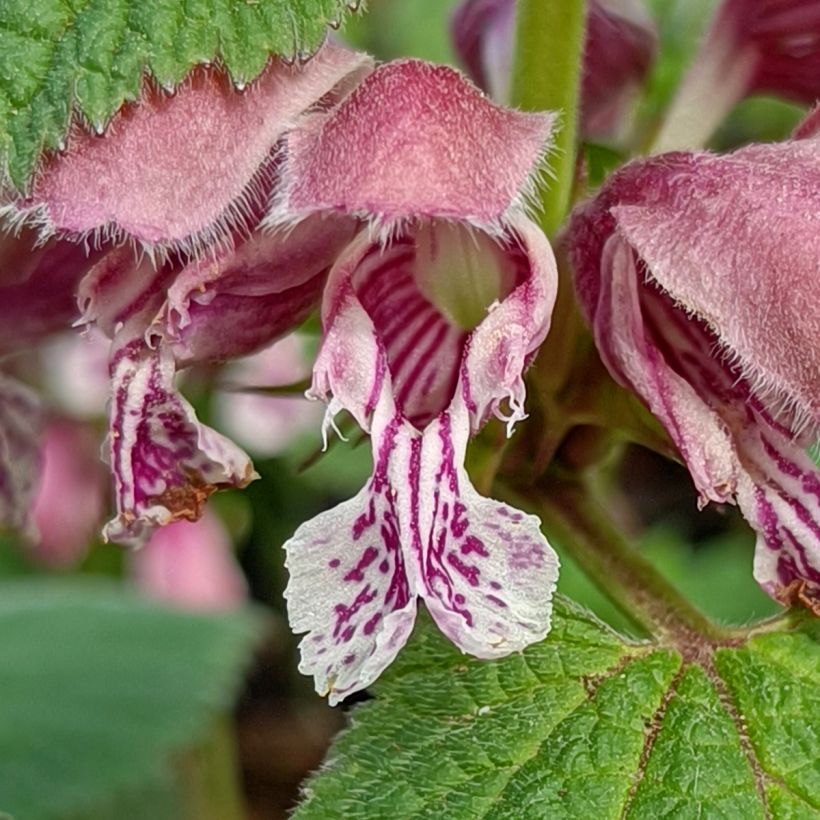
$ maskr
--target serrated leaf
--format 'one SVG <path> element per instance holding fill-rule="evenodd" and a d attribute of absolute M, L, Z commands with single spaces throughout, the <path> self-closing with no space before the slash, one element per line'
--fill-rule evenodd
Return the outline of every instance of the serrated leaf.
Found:
<path fill-rule="evenodd" d="M 102 128 L 125 101 L 137 99 L 146 70 L 168 89 L 180 82 L 194 65 L 221 59 L 237 84 L 248 83 L 258 75 L 271 55 L 302 59 L 318 48 L 329 26 L 338 26 L 355 4 L 350 0 L 74 0 L 0 0 L 0 149 L 7 176 L 18 189 L 24 189 L 43 149 L 57 149 L 66 134 L 74 109 L 95 128 Z"/>
<path fill-rule="evenodd" d="M 337 739 L 323 770 L 308 781 L 296 818 L 471 818 L 522 820 L 541 818 L 773 818 L 815 817 L 820 811 L 820 693 L 820 650 L 816 636 L 806 632 L 774 633 L 697 649 L 628 642 L 560 595 L 555 606 L 553 631 L 545 642 L 501 661 L 489 663 L 463 657 L 425 621 L 395 665 L 374 688 L 375 700 L 354 709 L 350 728 Z"/>
<path fill-rule="evenodd" d="M 202 616 L 161 608 L 109 584 L 26 581 L 0 584 L 0 809 L 21 820 L 100 816 L 99 807 L 148 788 L 164 789 L 171 756 L 200 740 L 216 714 L 229 707 L 259 624 L 248 613 Z"/>

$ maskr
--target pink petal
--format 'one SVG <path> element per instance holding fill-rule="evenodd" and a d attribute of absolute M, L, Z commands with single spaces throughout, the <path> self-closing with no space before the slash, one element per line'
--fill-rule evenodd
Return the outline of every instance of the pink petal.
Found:
<path fill-rule="evenodd" d="M 31 529 L 29 515 L 40 467 L 40 438 L 44 424 L 43 413 L 36 395 L 29 388 L 0 373 L 0 527 L 21 530 Z"/>
<path fill-rule="evenodd" d="M 418 571 L 423 580 L 421 595 L 438 626 L 463 651 L 481 658 L 500 658 L 543 639 L 550 629 L 551 601 L 558 575 L 558 558 L 541 533 L 539 519 L 477 494 L 463 467 L 470 424 L 466 408 L 457 400 L 450 411 L 439 416 L 424 432 L 417 475 L 410 475 L 411 481 L 418 482 L 415 497 L 420 508 L 417 527 L 422 539 L 422 563 Z"/>
<path fill-rule="evenodd" d="M 167 350 L 149 351 L 135 340 L 116 352 L 111 364 L 113 395 L 110 411 L 110 461 L 115 480 L 117 515 L 104 529 L 107 540 L 138 547 L 159 527 L 181 519 L 192 521 L 200 518 L 205 500 L 217 488 L 244 487 L 256 477 L 247 455 L 227 439 L 197 421 L 193 409 L 174 389 L 174 363 Z"/>
<path fill-rule="evenodd" d="M 37 534 L 32 543 L 31 553 L 40 563 L 53 568 L 74 566 L 84 557 L 102 520 L 104 489 L 103 467 L 99 457 L 99 443 L 91 427 L 64 421 L 50 424 L 46 432 L 43 448 L 41 472 L 32 509 L 32 516 Z"/>
<path fill-rule="evenodd" d="M 294 222 L 317 211 L 339 211 L 372 219 L 388 232 L 410 217 L 442 217 L 466 221 L 491 232 L 499 230 L 512 211 L 524 204 L 533 186 L 533 177 L 548 146 L 555 119 L 553 115 L 520 113 L 495 106 L 455 70 L 414 60 L 387 63 L 368 76 L 354 92 L 328 113 L 314 115 L 288 135 L 283 172 L 283 191 L 269 221 L 274 224 Z"/>
<path fill-rule="evenodd" d="M 338 87 L 341 93 L 370 68 L 369 57 L 329 44 L 306 63 L 292 66 L 274 59 L 262 75 L 242 94 L 233 88 L 224 70 L 200 67 L 171 95 L 147 83 L 142 100 L 121 110 L 101 137 L 76 129 L 68 141 L 67 150 L 50 158 L 35 179 L 30 195 L 17 205 L 48 232 L 129 236 L 145 244 L 192 248 L 230 235 L 232 227 L 247 225 L 246 214 L 264 204 L 275 170 L 270 157 L 276 143 L 295 118 Z"/>
<path fill-rule="evenodd" d="M 186 609 L 198 611 L 222 611 L 240 607 L 247 599 L 247 584 L 233 554 L 232 543 L 224 527 L 214 515 L 208 512 L 197 522 L 180 521 L 159 529 L 142 548 L 130 554 L 131 572 L 136 583 L 146 596 Z"/>
<path fill-rule="evenodd" d="M 50 334 L 69 328 L 78 317 L 77 292 L 81 279 L 100 256 L 98 251 L 87 252 L 81 245 L 66 241 L 51 240 L 38 248 L 33 245 L 34 237 L 25 231 L 18 239 L 6 237 L 0 264 L 7 263 L 9 268 L 0 268 L 0 345 L 0 353 L 28 347 Z"/>
<path fill-rule="evenodd" d="M 582 84 L 581 129 L 586 138 L 606 138 L 617 132 L 652 64 L 657 47 L 657 38 L 652 20 L 638 0 L 589 0 Z M 473 80 L 499 102 L 509 103 L 515 27 L 515 0 L 463 0 L 453 16 L 451 29 L 455 51 Z"/>
<path fill-rule="evenodd" d="M 151 333 L 169 340 L 180 364 L 208 361 L 221 361 L 254 352 L 301 323 L 319 302 L 328 270 L 342 249 L 354 235 L 357 226 L 353 219 L 333 215 L 309 219 L 285 233 L 266 235 L 257 231 L 234 251 L 221 254 L 214 259 L 192 262 L 179 273 L 167 293 L 167 300 Z"/>
<path fill-rule="evenodd" d="M 410 499 L 397 483 L 390 466 L 395 462 L 408 463 L 413 445 L 414 432 L 397 417 L 391 417 L 388 394 L 384 394 L 373 427 L 374 469 L 369 483 L 356 497 L 304 523 L 286 544 L 289 579 L 286 595 L 290 625 L 296 633 L 308 633 L 302 641 L 300 671 L 314 676 L 317 693 L 329 695 L 331 705 L 371 684 L 393 660 L 412 632 L 416 611 L 416 591 L 413 577 L 406 572 L 406 544 L 410 534 L 405 529 Z"/>

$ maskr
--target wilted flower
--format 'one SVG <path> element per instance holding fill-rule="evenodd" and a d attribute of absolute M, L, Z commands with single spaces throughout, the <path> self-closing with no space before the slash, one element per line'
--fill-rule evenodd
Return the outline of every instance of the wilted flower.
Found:
<path fill-rule="evenodd" d="M 328 44 L 304 66 L 290 66 L 276 59 L 243 94 L 234 89 L 223 70 L 201 67 L 172 95 L 147 86 L 143 99 L 119 112 L 102 137 L 74 128 L 65 151 L 47 159 L 35 177 L 31 191 L 6 207 L 7 221 L 37 227 L 41 241 L 53 236 L 35 266 L 21 254 L 0 252 L 0 257 L 28 266 L 22 274 L 3 272 L 0 311 L 20 309 L 8 324 L 10 340 L 63 328 L 80 313 L 83 323 L 94 324 L 112 339 L 109 458 L 115 477 L 118 516 L 105 528 L 109 539 L 134 545 L 143 542 L 157 525 L 200 516 L 205 498 L 219 486 L 243 486 L 255 476 L 248 457 L 227 439 L 198 422 L 190 405 L 174 389 L 176 367 L 200 361 L 222 360 L 256 351 L 299 323 L 318 301 L 329 265 L 356 229 L 354 218 L 309 221 L 286 236 L 271 237 L 257 230 L 276 182 L 280 138 L 306 110 L 331 104 L 372 67 L 368 57 Z M 52 262 L 60 252 L 68 255 L 68 263 Z M 97 249 L 87 256 L 84 244 Z"/>
<path fill-rule="evenodd" d="M 546 334 L 556 291 L 555 259 L 543 234 L 524 214 L 524 204 L 552 130 L 551 116 L 518 113 L 494 106 L 454 70 L 406 60 L 379 68 L 333 111 L 313 116 L 288 135 L 282 194 L 271 220 L 289 224 L 325 211 L 357 215 L 369 225 L 344 251 L 331 270 L 322 301 L 323 342 L 314 370 L 312 396 L 330 400 L 324 433 L 344 407 L 371 436 L 374 466 L 371 479 L 356 497 L 302 525 L 287 545 L 289 618 L 295 631 L 304 633 L 301 670 L 314 675 L 317 688 L 335 702 L 371 683 L 395 656 L 410 634 L 420 597 L 443 632 L 463 650 L 483 658 L 500 657 L 542 638 L 548 631 L 557 560 L 533 517 L 477 494 L 463 466 L 468 437 L 495 414 L 511 427 L 525 416 L 522 372 Z"/>
<path fill-rule="evenodd" d="M 701 147 L 737 102 L 752 94 L 770 94 L 807 105 L 813 105 L 820 96 L 820 0 L 725 0 L 718 10 L 701 48 L 684 80 L 655 144 L 656 151 Z"/>
<path fill-rule="evenodd" d="M 754 576 L 769 594 L 784 603 L 799 602 L 820 609 L 820 472 L 805 451 L 817 439 L 820 423 L 820 143 L 809 125 L 800 130 L 807 138 L 778 144 L 749 146 L 722 158 L 708 154 L 670 154 L 629 165 L 613 176 L 597 197 L 575 210 L 566 238 L 576 274 L 577 290 L 605 364 L 618 381 L 633 389 L 662 421 L 688 467 L 704 503 L 735 501 L 757 533 Z"/>
<path fill-rule="evenodd" d="M 596 139 L 611 137 L 617 133 L 654 59 L 657 41 L 653 23 L 638 0 L 589 0 L 581 92 L 581 131 L 588 138 Z M 473 79 L 500 102 L 509 102 L 515 32 L 515 0 L 463 0 L 452 18 L 452 35 L 456 52 Z"/>

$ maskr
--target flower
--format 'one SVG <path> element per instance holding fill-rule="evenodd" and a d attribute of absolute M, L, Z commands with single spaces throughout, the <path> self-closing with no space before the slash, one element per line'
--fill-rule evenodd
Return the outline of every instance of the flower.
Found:
<path fill-rule="evenodd" d="M 286 545 L 290 578 L 286 594 L 292 629 L 303 634 L 301 671 L 314 675 L 317 689 L 334 703 L 371 683 L 392 660 L 410 635 L 420 597 L 441 629 L 462 650 L 483 658 L 500 657 L 543 638 L 548 629 L 558 561 L 533 517 L 476 493 L 463 467 L 468 438 L 494 414 L 512 427 L 525 416 L 522 372 L 546 334 L 558 284 L 554 258 L 544 235 L 524 212 L 536 168 L 548 145 L 553 117 L 508 111 L 492 104 L 454 70 L 411 60 L 388 64 L 377 70 L 333 110 L 312 117 L 288 135 L 281 194 L 270 223 L 291 225 L 322 211 L 356 215 L 368 224 L 338 258 L 329 275 L 322 302 L 323 342 L 313 371 L 312 397 L 330 399 L 324 430 L 326 436 L 335 414 L 344 407 L 371 436 L 374 464 L 371 479 L 356 497 L 302 525 Z"/>
<path fill-rule="evenodd" d="M 771 94 L 806 105 L 813 105 L 820 95 L 820 1 L 812 0 L 725 0 L 718 9 L 707 35 L 672 104 L 654 146 L 657 151 L 696 148 L 703 145 L 734 105 L 746 97 L 755 94 Z"/>
<path fill-rule="evenodd" d="M 294 67 L 275 59 L 245 92 L 235 91 L 223 69 L 200 67 L 171 95 L 147 83 L 141 100 L 120 110 L 102 136 L 75 127 L 63 152 L 46 158 L 28 192 L 5 207 L 6 223 L 27 228 L 19 240 L 48 241 L 39 268 L 12 249 L 0 257 L 28 267 L 20 274 L 2 273 L 0 312 L 19 306 L 20 314 L 9 321 L 9 345 L 31 325 L 27 338 L 65 328 L 79 313 L 81 325 L 95 325 L 112 340 L 109 368 L 111 381 L 109 459 L 115 478 L 116 516 L 104 529 L 108 539 L 131 545 L 143 544 L 157 526 L 200 517 L 207 496 L 219 487 L 243 486 L 256 477 L 249 459 L 234 443 L 202 424 L 175 388 L 176 369 L 198 362 L 220 361 L 259 350 L 303 320 L 317 303 L 331 262 L 355 232 L 356 219 L 329 216 L 306 222 L 287 235 L 269 236 L 258 229 L 277 181 L 282 135 L 310 109 L 331 105 L 372 68 L 368 57 L 328 44 L 306 64 Z M 68 254 L 68 263 L 51 264 L 58 252 Z"/>
<path fill-rule="evenodd" d="M 658 39 L 653 24 L 638 0 L 590 0 L 588 11 L 582 82 L 581 131 L 588 139 L 610 138 L 617 133 L 654 59 Z M 515 0 L 463 0 L 454 13 L 451 27 L 453 43 L 457 54 L 473 80 L 500 102 L 509 102 L 515 27 Z"/>
<path fill-rule="evenodd" d="M 800 132 L 805 137 L 777 144 L 748 146 L 726 156 L 676 153 L 630 164 L 613 176 L 596 198 L 576 208 L 565 238 L 575 271 L 578 294 L 605 364 L 618 381 L 634 390 L 665 426 L 691 473 L 703 501 L 735 502 L 757 533 L 754 574 L 761 586 L 776 600 L 820 608 L 820 471 L 805 452 L 820 431 L 820 230 L 820 141 L 808 123 Z"/>
<path fill-rule="evenodd" d="M 136 584 L 146 596 L 183 608 L 200 611 L 219 611 L 237 608 L 247 600 L 247 583 L 233 555 L 231 540 L 216 515 L 207 512 L 196 522 L 179 521 L 157 531 L 142 548 L 130 553 L 130 571 Z"/>

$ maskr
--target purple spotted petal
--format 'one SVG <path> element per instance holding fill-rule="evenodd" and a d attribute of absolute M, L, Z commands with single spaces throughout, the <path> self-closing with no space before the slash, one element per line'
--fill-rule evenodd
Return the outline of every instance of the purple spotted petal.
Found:
<path fill-rule="evenodd" d="M 449 411 L 440 415 L 427 429 L 409 464 L 418 509 L 418 531 L 422 546 L 422 563 L 417 572 L 422 580 L 421 596 L 438 626 L 462 651 L 481 658 L 498 658 L 543 639 L 550 628 L 551 600 L 558 574 L 558 559 L 540 531 L 540 520 L 502 503 L 480 496 L 473 488 L 463 466 L 470 426 L 466 407 L 457 399 Z"/>
<path fill-rule="evenodd" d="M 704 500 L 736 501 L 758 534 L 754 575 L 768 593 L 782 602 L 799 601 L 817 609 L 820 598 L 820 497 L 820 473 L 804 451 L 815 440 L 820 420 L 820 356 L 820 294 L 817 263 L 820 253 L 816 216 L 820 211 L 820 142 L 807 138 L 775 145 L 750 146 L 724 158 L 703 154 L 672 154 L 628 166 L 613 177 L 597 197 L 576 210 L 565 238 L 576 274 L 577 290 L 603 359 L 616 379 L 636 391 L 663 423 L 682 455 Z"/>
<path fill-rule="evenodd" d="M 527 114 L 495 106 L 454 69 L 408 59 L 381 66 L 332 111 L 309 118 L 287 136 L 287 150 L 282 172 L 283 190 L 269 219 L 272 224 L 291 223 L 318 211 L 338 211 L 363 217 L 390 233 L 408 219 L 438 217 L 464 221 L 494 233 L 501 229 L 509 215 L 521 206 L 531 192 L 534 174 L 549 144 L 555 117 L 550 114 Z"/>
<path fill-rule="evenodd" d="M 419 438 L 399 417 L 390 415 L 389 394 L 383 392 L 379 413 L 373 423 L 374 472 L 369 482 L 357 496 L 303 524 L 286 545 L 290 577 L 286 593 L 289 620 L 295 633 L 308 632 L 300 644 L 301 655 L 300 672 L 314 676 L 317 692 L 328 697 L 332 705 L 373 682 L 395 657 L 411 634 L 416 614 L 416 584 L 407 572 L 406 546 L 411 536 L 405 529 L 411 516 L 408 507 L 411 500 L 396 482 L 394 464 L 409 464 L 413 442 Z"/>
<path fill-rule="evenodd" d="M 44 416 L 38 399 L 31 390 L 10 377 L 0 374 L 0 529 L 31 530 L 29 515 L 35 492 L 40 465 L 40 440 L 44 425 Z"/>
<path fill-rule="evenodd" d="M 230 441 L 197 421 L 192 407 L 174 390 L 174 361 L 166 350 L 154 351 L 145 348 L 139 340 L 126 345 L 115 354 L 111 362 L 112 388 L 109 443 L 111 468 L 114 474 L 117 515 L 106 527 L 104 533 L 107 539 L 123 544 L 137 546 L 144 542 L 156 527 L 178 520 L 195 520 L 200 517 L 205 500 L 215 489 L 245 486 L 256 477 L 248 457 Z"/>
<path fill-rule="evenodd" d="M 370 58 L 329 43 L 307 63 L 291 66 L 274 59 L 259 78 L 242 94 L 233 88 L 225 72 L 213 67 L 197 69 L 172 95 L 147 84 L 140 102 L 122 109 L 101 137 L 76 128 L 65 151 L 49 158 L 36 177 L 30 195 L 15 206 L 46 232 L 126 236 L 146 245 L 192 250 L 230 236 L 235 227 L 254 227 L 247 219 L 265 204 L 276 170 L 271 155 L 280 137 L 296 117 L 338 87 L 340 93 L 371 68 Z"/>

